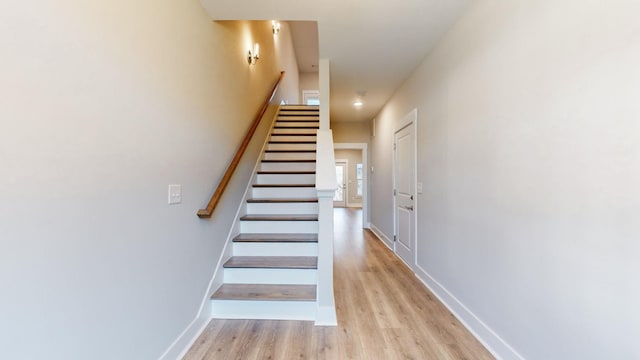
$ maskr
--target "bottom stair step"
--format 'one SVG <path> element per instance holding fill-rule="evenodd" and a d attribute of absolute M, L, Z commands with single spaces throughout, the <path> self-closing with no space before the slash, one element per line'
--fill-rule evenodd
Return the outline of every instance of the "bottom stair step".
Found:
<path fill-rule="evenodd" d="M 211 297 L 212 300 L 250 300 L 273 301 L 316 301 L 316 285 L 282 285 L 260 284 L 223 284 Z"/>

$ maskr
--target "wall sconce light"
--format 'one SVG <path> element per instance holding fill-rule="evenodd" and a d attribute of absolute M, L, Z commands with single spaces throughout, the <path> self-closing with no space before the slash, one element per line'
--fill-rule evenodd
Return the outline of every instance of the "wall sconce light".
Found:
<path fill-rule="evenodd" d="M 249 64 L 254 66 L 259 58 L 259 45 L 260 44 L 256 43 L 253 48 L 254 49 L 249 49 L 247 59 Z"/>
<path fill-rule="evenodd" d="M 279 21 L 273 20 L 272 23 L 272 27 L 273 33 L 274 35 L 278 35 L 280 31 L 281 25 Z"/>

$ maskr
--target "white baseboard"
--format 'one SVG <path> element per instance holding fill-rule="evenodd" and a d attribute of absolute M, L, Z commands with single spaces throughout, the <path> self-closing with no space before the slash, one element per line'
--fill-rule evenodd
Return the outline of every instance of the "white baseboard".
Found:
<path fill-rule="evenodd" d="M 369 228 L 380 241 L 393 251 L 393 241 L 390 239 L 380 230 L 373 224 L 369 222 Z"/>
<path fill-rule="evenodd" d="M 438 282 L 421 267 L 415 263 L 415 275 L 449 310 L 477 340 L 481 342 L 494 357 L 499 360 L 525 360 L 525 358 L 514 349 L 503 339 L 497 334 L 441 284 Z M 373 224 L 369 223 L 369 228 L 379 240 L 393 251 L 393 242 L 379 229 Z"/>
<path fill-rule="evenodd" d="M 469 330 L 476 339 L 482 343 L 493 356 L 500 360 L 524 360 L 524 358 L 503 339 L 497 334 L 469 309 L 442 285 L 431 276 L 422 268 L 416 264 L 417 271 L 415 275 L 449 310 L 462 323 L 465 328 Z"/>
<path fill-rule="evenodd" d="M 195 318 L 179 336 L 159 358 L 159 360 L 178 360 L 183 358 L 192 346 L 208 324 L 210 320 L 210 316 L 205 316 L 196 318 Z"/>

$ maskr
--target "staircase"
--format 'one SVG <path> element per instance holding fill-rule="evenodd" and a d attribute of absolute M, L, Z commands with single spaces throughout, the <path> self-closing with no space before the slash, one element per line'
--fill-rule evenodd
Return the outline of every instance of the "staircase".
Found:
<path fill-rule="evenodd" d="M 318 256 L 318 199 L 315 186 L 316 160 L 316 133 L 319 126 L 319 107 L 305 106 L 283 106 L 280 110 L 258 169 L 249 197 L 246 201 L 246 214 L 239 219 L 240 234 L 233 239 L 233 256 L 223 264 L 223 284 L 212 295 L 212 317 L 217 318 L 240 319 L 269 319 L 314 320 L 316 316 L 316 295 Z"/>

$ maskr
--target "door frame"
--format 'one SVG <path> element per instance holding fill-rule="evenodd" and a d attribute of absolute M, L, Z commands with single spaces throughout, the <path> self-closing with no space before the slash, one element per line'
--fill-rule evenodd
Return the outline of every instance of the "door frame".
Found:
<path fill-rule="evenodd" d="M 418 167 L 417 166 L 418 158 L 417 145 L 417 133 L 418 125 L 417 108 L 414 108 L 395 124 L 391 139 L 392 159 L 392 193 L 397 188 L 396 183 L 396 163 L 395 134 L 399 131 L 408 126 L 413 124 L 413 153 L 414 157 L 413 166 L 413 190 L 414 196 L 413 225 L 414 229 L 413 250 L 413 258 L 411 263 L 407 264 L 413 271 L 417 263 L 417 257 L 418 245 L 417 247 L 418 229 L 417 217 L 418 211 L 417 174 Z M 398 220 L 396 214 L 396 196 L 394 193 L 393 198 L 393 223 L 394 235 L 393 250 L 395 255 L 404 262 L 404 260 L 396 252 L 396 239 L 398 232 Z"/>
<path fill-rule="evenodd" d="M 363 220 L 362 227 L 365 228 L 371 228 L 371 224 L 369 223 L 370 213 L 369 207 L 368 184 L 368 176 L 369 172 L 368 161 L 367 155 L 368 155 L 368 143 L 334 143 L 334 150 L 361 150 L 362 154 L 363 174 L 363 184 L 362 207 L 362 222 Z"/>
<path fill-rule="evenodd" d="M 318 90 L 302 90 L 303 104 L 307 106 L 307 102 L 308 98 L 317 98 L 319 101 L 320 97 L 320 91 Z"/>
<path fill-rule="evenodd" d="M 334 166 L 338 164 L 344 164 L 344 170 L 343 174 L 344 184 L 343 192 L 344 208 L 348 208 L 348 177 L 349 163 L 347 159 L 335 159 L 335 164 Z M 334 203 L 334 209 L 335 207 L 335 201 Z"/>

